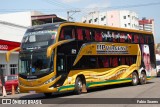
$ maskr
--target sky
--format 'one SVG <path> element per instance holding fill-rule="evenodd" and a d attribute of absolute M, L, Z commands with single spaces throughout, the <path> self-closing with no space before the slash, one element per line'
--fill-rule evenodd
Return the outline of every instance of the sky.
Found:
<path fill-rule="evenodd" d="M 143 19 L 141 18 L 145 17 L 148 19 L 154 19 L 155 23 L 155 39 L 156 43 L 160 43 L 160 13 L 159 15 L 160 7 L 160 0 L 0 0 L 0 14 L 4 14 L 9 13 L 27 11 L 40 11 L 47 14 L 55 14 L 62 17 L 67 18 L 67 11 L 73 10 L 77 10 L 81 12 L 74 13 L 72 16 L 74 21 L 81 21 L 81 17 L 85 15 L 90 12 L 96 11 L 105 12 L 103 11 L 118 10 L 128 10 L 133 11 L 137 13 L 139 17 L 139 19 Z"/>

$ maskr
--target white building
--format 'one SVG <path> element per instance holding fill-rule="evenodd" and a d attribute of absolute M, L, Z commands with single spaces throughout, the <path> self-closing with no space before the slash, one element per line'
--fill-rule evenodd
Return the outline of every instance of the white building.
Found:
<path fill-rule="evenodd" d="M 12 13 L 4 14 L 0 14 L 0 30 L 1 28 L 0 32 L 1 31 L 0 35 L 0 39 L 10 41 L 21 42 L 23 36 L 27 28 L 27 27 L 32 26 L 32 23 L 31 16 L 36 15 L 41 15 L 41 13 L 39 12 L 34 11 L 31 11 L 27 12 L 20 12 Z"/>
<path fill-rule="evenodd" d="M 87 23 L 88 23 L 103 25 L 118 27 L 127 28 L 133 29 L 137 29 L 137 30 L 139 29 L 138 14 L 132 11 L 124 10 L 119 10 L 121 11 L 116 10 L 116 11 L 99 12 L 92 12 L 86 16 L 82 17 L 82 22 Z"/>
<path fill-rule="evenodd" d="M 142 20 L 139 20 L 139 26 L 140 24 L 139 29 L 140 30 L 145 30 L 143 31 L 153 32 L 151 33 L 155 34 L 154 21 L 154 19 L 150 19 L 142 18 Z"/>

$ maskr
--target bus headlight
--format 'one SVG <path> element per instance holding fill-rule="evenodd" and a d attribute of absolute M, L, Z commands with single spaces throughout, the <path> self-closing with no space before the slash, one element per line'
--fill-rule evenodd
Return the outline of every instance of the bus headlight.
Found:
<path fill-rule="evenodd" d="M 46 84 L 47 84 L 51 82 L 56 78 L 54 77 L 52 77 L 52 78 L 48 80 L 45 82 L 43 83 Z"/>

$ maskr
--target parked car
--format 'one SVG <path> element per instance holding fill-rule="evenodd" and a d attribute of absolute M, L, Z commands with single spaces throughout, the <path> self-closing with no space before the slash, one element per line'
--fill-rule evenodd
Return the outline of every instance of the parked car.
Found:
<path fill-rule="evenodd" d="M 160 76 L 160 60 L 157 60 L 156 63 L 157 75 L 158 76 Z"/>
<path fill-rule="evenodd" d="M 7 92 L 11 92 L 12 90 L 12 85 L 13 85 L 16 92 L 19 93 L 18 80 L 18 75 L 9 75 L 5 76 L 5 88 Z M 0 82 L 0 84 L 1 84 L 1 83 Z"/>

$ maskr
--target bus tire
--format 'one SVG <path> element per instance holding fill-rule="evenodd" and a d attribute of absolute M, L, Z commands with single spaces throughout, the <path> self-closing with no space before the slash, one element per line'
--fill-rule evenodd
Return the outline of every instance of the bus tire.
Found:
<path fill-rule="evenodd" d="M 52 95 L 52 93 L 44 93 L 45 97 L 51 97 Z"/>
<path fill-rule="evenodd" d="M 77 77 L 75 83 L 75 94 L 81 94 L 82 92 L 82 87 L 83 83 L 81 78 L 79 77 Z"/>
<path fill-rule="evenodd" d="M 141 72 L 140 79 L 140 83 L 141 85 L 146 84 L 147 80 L 145 72 Z"/>
<path fill-rule="evenodd" d="M 135 72 L 133 72 L 132 75 L 132 85 L 135 86 L 137 85 L 139 81 L 138 74 Z"/>

